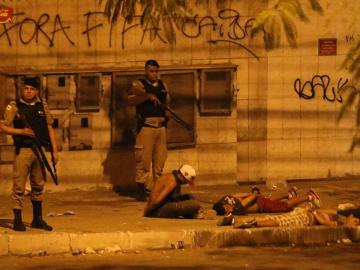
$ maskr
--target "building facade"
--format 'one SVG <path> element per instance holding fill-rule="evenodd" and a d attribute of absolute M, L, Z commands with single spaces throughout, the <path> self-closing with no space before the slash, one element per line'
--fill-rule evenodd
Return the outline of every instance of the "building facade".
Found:
<path fill-rule="evenodd" d="M 309 179 L 358 175 L 359 151 L 348 152 L 355 125 L 351 113 L 338 123 L 336 118 L 345 98 L 341 89 L 350 84 L 350 75 L 341 66 L 348 51 L 360 38 L 360 28 L 354 15 L 360 8 L 358 2 L 321 0 L 325 12 L 322 16 L 310 10 L 306 10 L 310 20 L 309 24 L 297 22 L 297 36 L 298 48 L 289 48 L 283 35 L 281 48 L 269 52 L 264 49 L 264 42 L 261 34 L 251 38 L 250 31 L 256 14 L 274 5 L 274 1 L 226 1 L 221 5 L 216 5 L 216 1 L 209 1 L 209 5 L 192 6 L 193 17 L 176 31 L 176 43 L 172 44 L 166 41 L 164 30 L 160 27 L 149 24 L 142 27 L 140 10 L 131 22 L 120 18 L 113 24 L 105 17 L 98 0 L 64 0 L 42 1 L 23 0 L 17 1 L 1 0 L 0 4 L 14 9 L 13 21 L 0 25 L 1 82 L 0 112 L 2 116 L 7 103 L 15 98 L 23 76 L 39 75 L 42 82 L 41 95 L 47 99 L 54 117 L 58 143 L 61 149 L 58 167 L 59 177 L 64 186 L 98 186 L 110 184 L 125 188 L 133 184 L 135 166 L 133 154 L 134 130 L 134 109 L 126 105 L 126 95 L 131 80 L 142 76 L 146 59 L 155 59 L 161 64 L 161 77 L 168 85 L 172 100 L 172 108 L 195 129 L 190 132 L 171 120 L 167 131 L 169 154 L 164 171 L 169 171 L 183 163 L 192 164 L 197 171 L 199 184 L 212 185 L 238 182 L 267 181 L 272 183 L 292 179 Z M 0 167 L 2 185 L 10 185 L 12 148 L 10 137 L 1 136 Z"/>

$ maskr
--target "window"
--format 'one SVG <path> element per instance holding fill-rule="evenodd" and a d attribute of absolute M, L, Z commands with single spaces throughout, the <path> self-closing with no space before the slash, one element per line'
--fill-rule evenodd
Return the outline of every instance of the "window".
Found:
<path fill-rule="evenodd" d="M 76 107 L 78 112 L 95 112 L 99 111 L 100 107 L 100 92 L 101 88 L 100 79 L 100 74 L 79 74 L 77 82 L 76 103 Z"/>
<path fill-rule="evenodd" d="M 208 115 L 210 116 L 223 115 L 227 116 L 231 114 L 232 92 L 232 83 L 233 69 L 212 69 L 210 70 L 201 70 L 201 80 L 200 103 L 200 115 Z"/>
<path fill-rule="evenodd" d="M 92 126 L 92 122 L 91 115 L 89 114 L 75 114 L 70 116 L 70 135 L 69 150 L 88 150 L 93 149 L 93 137 L 92 139 L 93 133 L 91 132 Z"/>
<path fill-rule="evenodd" d="M 113 77 L 112 110 L 111 114 L 112 122 L 112 130 L 111 135 L 112 147 L 115 147 L 123 145 L 135 145 L 136 127 L 136 115 L 135 106 L 127 106 L 127 101 L 128 91 L 130 88 L 132 81 L 143 77 L 143 73 L 115 73 Z"/>
<path fill-rule="evenodd" d="M 68 75 L 47 75 L 47 87 L 46 91 L 47 95 L 47 101 L 50 109 L 68 109 L 70 106 L 71 101 L 70 98 L 70 76 Z"/>
<path fill-rule="evenodd" d="M 193 130 L 188 130 L 175 121 L 170 119 L 167 130 L 167 139 L 168 147 L 172 148 L 195 145 L 195 135 L 194 130 L 195 124 L 195 108 L 194 104 L 195 82 L 195 71 L 174 71 L 170 72 L 163 71 L 161 74 L 161 78 L 167 85 L 170 94 L 171 100 L 170 106 L 173 111 L 187 123 L 194 128 Z"/>

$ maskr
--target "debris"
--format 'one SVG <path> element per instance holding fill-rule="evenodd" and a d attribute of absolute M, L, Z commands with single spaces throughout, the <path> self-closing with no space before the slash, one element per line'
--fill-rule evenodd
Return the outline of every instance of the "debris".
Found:
<path fill-rule="evenodd" d="M 75 212 L 74 212 L 70 210 L 64 212 L 63 213 L 51 212 L 46 215 L 49 217 L 54 217 L 68 215 L 75 215 Z"/>
<path fill-rule="evenodd" d="M 33 252 L 32 251 L 31 256 L 46 256 L 47 255 L 47 251 L 43 250 L 38 250 Z"/>
<path fill-rule="evenodd" d="M 171 248 L 174 249 L 184 249 L 184 241 L 177 241 L 176 243 L 172 244 L 171 243 Z"/>
<path fill-rule="evenodd" d="M 74 250 L 71 252 L 73 253 L 71 254 L 75 256 L 80 255 L 85 253 L 85 250 L 83 249 L 76 249 L 78 250 Z"/>
<path fill-rule="evenodd" d="M 90 247 L 88 247 L 85 249 L 85 253 L 88 254 L 94 254 L 97 252 L 95 250 Z"/>
<path fill-rule="evenodd" d="M 105 252 L 110 253 L 116 253 L 121 251 L 121 248 L 117 245 L 116 245 L 112 247 L 107 247 L 105 248 Z"/>
<path fill-rule="evenodd" d="M 345 239 L 341 239 L 341 242 L 344 244 L 351 244 L 352 242 L 352 240 L 347 238 L 343 238 Z"/>

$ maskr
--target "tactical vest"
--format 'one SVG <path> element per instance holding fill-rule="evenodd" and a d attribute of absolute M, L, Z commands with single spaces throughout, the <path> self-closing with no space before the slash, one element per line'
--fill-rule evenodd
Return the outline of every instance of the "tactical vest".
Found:
<path fill-rule="evenodd" d="M 19 116 L 14 118 L 13 124 L 14 128 L 21 129 L 27 127 L 32 129 L 41 145 L 49 149 L 51 145 L 50 140 L 48 129 L 48 124 L 47 124 L 45 111 L 42 102 L 36 102 L 35 105 L 28 105 L 21 102 L 17 102 L 18 114 Z M 15 147 L 30 147 L 34 144 L 35 140 L 31 137 L 20 135 L 15 135 L 13 136 Z"/>
<path fill-rule="evenodd" d="M 158 106 L 155 105 L 153 101 L 147 100 L 146 101 L 136 106 L 136 111 L 142 118 L 153 117 L 165 117 L 165 111 Z M 166 97 L 167 93 L 164 86 L 163 82 L 160 80 L 158 80 L 158 85 L 155 87 L 148 82 L 147 80 L 143 79 L 140 80 L 144 86 L 145 90 L 146 93 L 150 93 L 156 95 L 157 99 L 158 98 L 161 103 L 165 103 L 166 101 Z"/>

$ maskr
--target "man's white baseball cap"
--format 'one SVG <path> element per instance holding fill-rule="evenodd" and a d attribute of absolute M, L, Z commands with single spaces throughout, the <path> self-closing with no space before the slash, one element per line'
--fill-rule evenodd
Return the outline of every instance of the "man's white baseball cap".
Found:
<path fill-rule="evenodd" d="M 194 181 L 196 174 L 195 170 L 192 166 L 185 164 L 184 164 L 180 166 L 179 170 L 180 172 L 187 181 L 190 182 Z"/>

